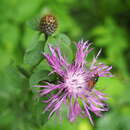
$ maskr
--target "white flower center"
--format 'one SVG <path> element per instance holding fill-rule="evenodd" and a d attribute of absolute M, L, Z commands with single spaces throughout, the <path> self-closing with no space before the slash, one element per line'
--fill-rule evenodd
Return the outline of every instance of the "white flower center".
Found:
<path fill-rule="evenodd" d="M 65 83 L 67 87 L 68 91 L 74 94 L 78 94 L 79 93 L 83 90 L 84 90 L 85 86 L 86 88 L 86 83 L 84 75 L 80 72 L 74 72 L 76 73 L 69 72 L 67 75 L 66 80 L 65 78 Z"/>

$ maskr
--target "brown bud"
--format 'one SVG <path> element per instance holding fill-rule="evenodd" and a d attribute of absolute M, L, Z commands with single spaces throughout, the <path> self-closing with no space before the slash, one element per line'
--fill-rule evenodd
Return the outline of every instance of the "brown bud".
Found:
<path fill-rule="evenodd" d="M 56 31 L 57 25 L 57 21 L 55 17 L 56 16 L 50 15 L 45 15 L 45 16 L 41 18 L 40 23 L 40 27 L 39 25 L 40 29 L 41 32 L 47 34 L 45 35 L 50 35 Z"/>

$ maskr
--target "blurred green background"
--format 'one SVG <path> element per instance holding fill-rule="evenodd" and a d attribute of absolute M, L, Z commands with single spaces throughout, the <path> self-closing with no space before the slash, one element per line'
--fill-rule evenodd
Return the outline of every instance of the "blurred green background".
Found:
<path fill-rule="evenodd" d="M 1 0 L 0 3 L 0 71 L 0 130 L 65 130 L 124 130 L 130 130 L 130 99 L 129 95 L 130 91 L 130 43 L 130 0 L 25 0 Z M 22 76 L 17 72 L 15 70 L 16 68 L 12 66 L 11 62 L 14 61 L 17 65 L 22 64 L 23 60 L 23 56 L 25 51 L 36 34 L 37 32 L 28 27 L 27 22 L 37 16 L 46 14 L 47 13 L 53 13 L 57 17 L 59 26 L 57 32 L 62 32 L 68 35 L 72 40 L 72 42 L 78 41 L 83 38 L 85 40 L 92 40 L 96 49 L 95 53 L 101 48 L 103 49 L 100 60 L 113 67 L 112 73 L 114 74 L 114 78 L 101 78 L 97 84 L 97 88 L 105 88 L 105 92 L 109 95 L 110 98 L 108 102 L 110 108 L 109 112 L 104 113 L 104 116 L 100 118 L 93 116 L 95 124 L 94 128 L 89 122 L 88 119 L 79 119 L 74 123 L 70 123 L 64 118 L 61 124 L 56 121 L 56 122 L 52 119 L 43 125 L 45 121 L 43 120 L 46 115 L 38 117 L 39 113 L 41 113 L 41 107 L 39 109 L 35 106 L 34 99 L 28 95 L 29 88 L 27 88 L 28 81 L 23 80 Z M 41 106 L 43 104 L 39 103 Z"/>

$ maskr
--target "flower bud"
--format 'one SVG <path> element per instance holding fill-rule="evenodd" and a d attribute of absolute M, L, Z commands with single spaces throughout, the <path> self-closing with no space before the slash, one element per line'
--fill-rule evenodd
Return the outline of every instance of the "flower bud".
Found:
<path fill-rule="evenodd" d="M 57 26 L 57 21 L 55 16 L 51 15 L 45 15 L 45 16 L 41 18 L 40 23 L 40 27 L 39 25 L 40 31 L 41 32 L 46 34 L 44 35 L 49 35 L 53 34 L 56 30 Z"/>

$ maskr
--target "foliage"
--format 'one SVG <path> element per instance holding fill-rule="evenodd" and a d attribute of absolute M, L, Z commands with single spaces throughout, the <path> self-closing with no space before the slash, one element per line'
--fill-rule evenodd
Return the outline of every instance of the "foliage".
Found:
<path fill-rule="evenodd" d="M 105 130 L 129 130 L 130 128 L 129 122 L 130 118 L 130 101 L 129 97 L 130 85 L 129 81 L 130 79 L 130 70 L 129 66 L 130 52 L 129 40 L 130 31 L 129 33 L 130 1 L 114 0 L 101 0 L 97 1 L 93 0 L 82 0 L 80 3 L 75 0 L 57 0 L 53 1 L 43 0 L 1 0 L 0 9 L 1 14 L 0 21 L 0 57 L 1 61 L 0 68 L 0 81 L 1 85 L 0 98 L 0 114 L 1 112 L 0 121 L 0 129 L 5 130 L 51 130 L 66 129 L 70 130 L 74 129 L 79 130 Z M 103 49 L 100 59 L 108 64 L 112 64 L 113 68 L 114 78 L 109 79 L 105 78 L 100 78 L 97 84 L 97 89 L 103 89 L 110 97 L 108 103 L 110 107 L 110 111 L 106 113 L 101 118 L 97 118 L 94 116 L 95 125 L 93 128 L 87 119 L 79 119 L 73 124 L 70 123 L 64 118 L 61 125 L 58 121 L 54 124 L 54 119 L 48 121 L 47 116 L 48 113 L 42 113 L 44 107 L 37 97 L 36 90 L 32 86 L 43 80 L 55 80 L 56 76 L 54 75 L 47 77 L 51 70 L 41 54 L 44 52 L 49 52 L 48 48 L 48 44 L 59 46 L 61 48 L 63 55 L 66 55 L 69 62 L 73 60 L 75 49 L 75 43 L 82 38 L 85 40 L 93 40 L 93 46 L 99 49 L 94 50 L 97 51 L 101 48 Z M 37 31 L 37 23 L 40 17 L 48 13 L 52 13 L 58 18 L 58 28 L 56 33 L 49 37 L 47 41 L 45 41 L 45 37 Z"/>

